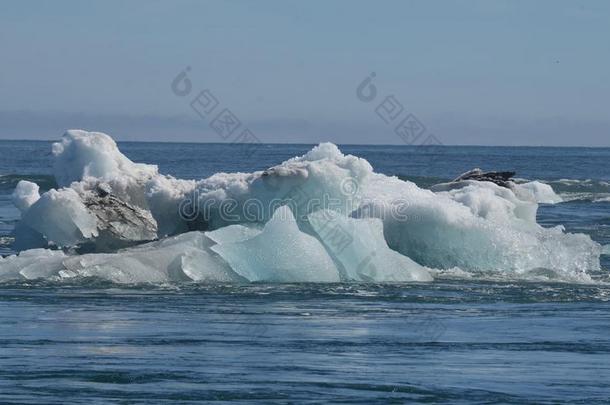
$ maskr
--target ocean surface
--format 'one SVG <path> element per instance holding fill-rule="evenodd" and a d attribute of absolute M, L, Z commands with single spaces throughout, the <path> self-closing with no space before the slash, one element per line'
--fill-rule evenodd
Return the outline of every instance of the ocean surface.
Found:
<path fill-rule="evenodd" d="M 71 282 L 17 282 L 0 284 L 0 403 L 153 403 L 211 401 L 278 403 L 405 403 L 610 403 L 610 256 L 602 256 L 602 271 L 593 275 L 597 283 L 587 285 L 495 279 L 440 278 L 431 283 L 391 284 L 176 285 L 123 286 L 101 281 Z M 610 148 L 357 146 L 341 147 L 341 151 L 366 158 L 378 172 L 411 180 L 423 187 L 451 179 L 476 166 L 486 170 L 515 170 L 518 178 L 548 182 L 565 202 L 539 206 L 538 222 L 547 227 L 563 225 L 567 231 L 585 233 L 601 244 L 610 245 Z M 134 161 L 157 164 L 161 172 L 181 178 L 203 178 L 217 172 L 261 170 L 308 151 L 313 145 L 263 145 L 249 156 L 237 145 L 217 144 L 119 143 L 120 150 Z M 44 190 L 54 186 L 49 142 L 0 141 L 0 254 L 13 254 L 11 232 L 20 215 L 10 202 L 10 195 L 19 179 L 35 180 Z"/>

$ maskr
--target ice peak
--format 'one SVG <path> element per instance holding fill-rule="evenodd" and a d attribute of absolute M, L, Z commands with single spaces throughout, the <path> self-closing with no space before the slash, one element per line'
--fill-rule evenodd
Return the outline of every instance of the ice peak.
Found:
<path fill-rule="evenodd" d="M 335 144 L 328 142 L 323 142 L 316 146 L 308 152 L 303 156 L 303 160 L 311 161 L 322 160 L 322 159 L 337 160 L 344 158 L 345 156 Z"/>
<path fill-rule="evenodd" d="M 55 158 L 54 173 L 57 183 L 61 186 L 67 186 L 76 181 L 80 181 L 88 177 L 108 180 L 119 177 L 139 177 L 143 175 L 156 175 L 157 167 L 153 165 L 139 164 L 133 162 L 120 152 L 115 141 L 110 136 L 103 133 L 72 129 L 65 132 L 60 142 L 52 144 L 52 152 Z"/>

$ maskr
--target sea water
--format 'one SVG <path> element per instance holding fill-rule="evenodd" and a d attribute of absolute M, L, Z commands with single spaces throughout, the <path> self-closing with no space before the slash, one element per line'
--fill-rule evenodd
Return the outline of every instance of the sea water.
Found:
<path fill-rule="evenodd" d="M 452 272 L 429 283 L 367 284 L 275 284 L 219 285 L 184 284 L 123 286 L 100 281 L 54 283 L 47 281 L 12 282 L 0 285 L 0 403 L 182 402 L 207 400 L 279 402 L 332 401 L 371 403 L 391 400 L 416 402 L 603 403 L 610 401 L 610 278 L 610 256 L 602 256 L 602 271 L 592 275 L 597 283 L 589 285 L 460 277 Z M 603 245 L 610 245 L 610 148 L 482 147 L 342 146 L 341 151 L 367 159 L 377 172 L 408 179 L 425 188 L 476 167 L 488 170 L 515 170 L 519 178 L 544 181 L 563 197 L 564 203 L 539 206 L 538 222 L 545 226 L 563 225 L 568 232 L 584 232 Z M 239 145 L 213 144 L 119 143 L 120 148 L 132 161 L 157 164 L 161 172 L 181 178 L 202 178 L 218 172 L 262 170 L 311 149 L 312 145 L 261 145 L 251 156 L 238 153 Z M 0 141 L 0 254 L 13 254 L 11 232 L 20 214 L 10 203 L 10 194 L 20 178 L 34 181 L 44 189 L 54 187 L 49 142 Z"/>

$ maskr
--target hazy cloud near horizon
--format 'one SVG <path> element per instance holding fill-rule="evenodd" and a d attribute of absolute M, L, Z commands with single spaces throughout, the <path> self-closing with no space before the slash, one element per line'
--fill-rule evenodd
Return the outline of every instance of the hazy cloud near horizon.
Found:
<path fill-rule="evenodd" d="M 53 112 L 42 113 L 22 112 L 0 112 L 0 133 L 5 134 L 1 139 L 58 140 L 66 129 L 82 129 L 107 133 L 119 141 L 202 142 L 224 142 L 209 126 L 209 122 L 186 116 L 162 117 L 151 115 L 132 116 L 115 114 L 106 115 Z M 608 147 L 604 135 L 610 133 L 610 127 L 607 123 L 590 121 L 574 122 L 560 118 L 521 122 L 499 117 L 488 117 L 482 120 L 471 121 L 457 117 L 445 116 L 429 121 L 435 123 L 436 136 L 446 145 L 563 146 L 581 146 Z M 299 143 L 312 144 L 324 141 L 330 141 L 340 144 L 401 144 L 405 143 L 394 133 L 393 128 L 375 120 L 368 124 L 357 125 L 316 122 L 293 119 L 253 121 L 247 125 L 263 143 Z M 574 135 L 556 139 L 552 143 L 544 141 L 559 133 L 570 133 Z"/>
<path fill-rule="evenodd" d="M 402 143 L 392 125 L 384 123 L 374 110 L 390 95 L 445 144 L 595 146 L 610 146 L 610 41 L 610 2 L 547 1 L 529 2 L 489 1 L 389 1 L 381 3 L 356 1 L 311 2 L 279 1 L 110 1 L 91 3 L 61 0 L 56 2 L 10 1 L 3 3 L 0 19 L 0 51 L 4 58 L 0 70 L 0 139 L 57 139 L 69 127 L 107 132 L 119 140 L 218 142 L 222 140 L 209 126 L 213 116 L 200 118 L 188 103 L 201 91 L 207 88 L 218 100 L 218 109 L 227 108 L 263 142 Z M 356 97 L 357 86 L 373 71 L 377 98 L 369 104 Z M 172 90 L 172 80 L 187 67 L 192 90 L 187 96 L 177 96 Z"/>

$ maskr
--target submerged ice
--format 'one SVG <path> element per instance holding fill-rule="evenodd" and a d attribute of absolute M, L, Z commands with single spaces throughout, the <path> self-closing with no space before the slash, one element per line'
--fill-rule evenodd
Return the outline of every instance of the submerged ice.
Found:
<path fill-rule="evenodd" d="M 537 182 L 522 183 L 486 181 L 485 173 L 475 179 L 470 175 L 425 191 L 413 183 L 376 173 L 365 159 L 343 154 L 334 144 L 323 143 L 306 153 L 263 171 L 248 173 L 219 173 L 199 181 L 178 179 L 158 173 L 157 166 L 132 162 L 120 152 L 112 138 L 101 133 L 70 130 L 53 146 L 54 174 L 59 188 L 40 194 L 38 185 L 25 181 L 18 183 L 12 200 L 23 216 L 15 231 L 15 249 L 21 253 L 0 260 L 0 280 L 92 276 L 125 283 L 181 281 L 216 282 L 331 282 L 342 281 L 375 282 L 429 281 L 444 270 L 455 269 L 469 274 L 498 273 L 521 277 L 547 270 L 568 280 L 589 281 L 588 271 L 598 270 L 602 247 L 585 235 L 568 233 L 561 227 L 545 228 L 536 223 L 537 204 L 561 202 L 549 185 Z"/>

